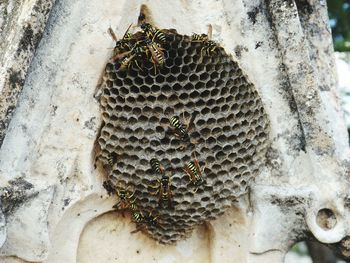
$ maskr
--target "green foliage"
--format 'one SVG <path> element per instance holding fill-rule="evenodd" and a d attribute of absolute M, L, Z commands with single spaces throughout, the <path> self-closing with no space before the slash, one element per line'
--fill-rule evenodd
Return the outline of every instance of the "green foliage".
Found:
<path fill-rule="evenodd" d="M 330 24 L 332 29 L 332 33 L 335 51 L 350 51 L 350 0 L 329 0 L 327 1 Z"/>

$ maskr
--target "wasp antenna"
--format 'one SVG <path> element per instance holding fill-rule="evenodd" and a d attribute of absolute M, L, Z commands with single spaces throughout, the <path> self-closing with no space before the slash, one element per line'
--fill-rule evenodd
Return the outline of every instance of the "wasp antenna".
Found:
<path fill-rule="evenodd" d="M 190 117 L 190 119 L 188 125 L 188 129 L 189 131 L 192 127 L 194 123 L 194 121 L 198 113 L 199 112 L 196 111 L 192 112 L 192 113 Z"/>
<path fill-rule="evenodd" d="M 193 152 L 192 153 L 192 154 L 195 160 L 196 159 L 197 161 L 196 151 L 195 151 Z"/>
<path fill-rule="evenodd" d="M 124 34 L 123 39 L 125 38 L 132 25 L 132 22 L 127 29 Z"/>
<path fill-rule="evenodd" d="M 212 26 L 210 23 L 208 26 L 208 37 L 210 41 L 212 38 Z"/>
<path fill-rule="evenodd" d="M 108 28 L 108 32 L 114 41 L 117 42 L 117 40 L 118 42 L 117 37 L 114 31 L 111 26 Z"/>

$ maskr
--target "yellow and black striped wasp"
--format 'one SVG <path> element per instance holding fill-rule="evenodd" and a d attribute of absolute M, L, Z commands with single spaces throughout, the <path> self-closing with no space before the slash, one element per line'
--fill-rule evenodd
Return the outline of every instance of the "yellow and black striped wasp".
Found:
<path fill-rule="evenodd" d="M 155 74 L 156 74 L 157 66 L 163 66 L 165 61 L 164 50 L 161 45 L 165 43 L 166 41 L 166 35 L 160 30 L 154 27 L 150 24 L 145 22 L 141 24 L 141 28 L 146 36 L 145 40 L 144 41 L 148 51 L 150 54 L 150 60 L 154 66 L 155 70 Z"/>
<path fill-rule="evenodd" d="M 152 158 L 150 161 L 150 164 L 153 171 L 159 174 L 164 174 L 164 168 L 156 158 Z"/>
<path fill-rule="evenodd" d="M 201 50 L 201 56 L 199 60 L 199 62 L 201 62 L 203 58 L 204 55 L 211 55 L 214 51 L 215 53 L 216 49 L 220 46 L 217 43 L 212 40 L 212 26 L 213 25 L 209 24 L 208 29 L 208 35 L 204 34 L 193 34 L 192 37 L 192 42 L 199 42 L 203 43 L 203 46 Z"/>
<path fill-rule="evenodd" d="M 143 55 L 146 54 L 146 50 L 145 46 L 141 45 L 141 41 L 140 41 L 136 43 L 135 43 L 131 50 L 117 55 L 115 57 L 116 60 L 120 60 L 120 65 L 119 70 L 126 70 L 127 68 L 129 69 L 133 62 L 141 71 L 141 69 L 137 61 L 142 59 Z"/>
<path fill-rule="evenodd" d="M 129 189 L 128 191 L 129 187 L 124 188 L 120 186 L 119 185 L 116 192 L 119 198 L 119 202 L 113 206 L 113 208 L 123 211 L 127 209 L 131 209 L 135 207 L 137 205 L 135 204 L 136 198 L 133 198 L 135 193 L 135 191 L 132 193 L 130 193 Z"/>
<path fill-rule="evenodd" d="M 145 219 L 144 215 L 143 215 L 142 211 L 139 210 L 137 205 L 134 202 L 134 204 L 130 206 L 131 218 L 132 222 L 136 223 L 137 225 L 137 229 L 131 232 L 132 234 L 135 233 L 139 232 L 142 229 L 139 229 L 139 225 L 143 224 Z"/>
<path fill-rule="evenodd" d="M 153 64 L 155 72 L 156 75 L 157 68 L 158 66 L 162 67 L 163 66 L 165 61 L 164 50 L 159 44 L 148 38 L 147 38 L 144 40 L 145 46 L 147 49 L 146 53 L 149 54 L 150 54 L 150 62 Z"/>
<path fill-rule="evenodd" d="M 159 225 L 158 217 L 160 216 L 153 216 L 153 213 L 152 212 L 148 212 L 150 213 L 144 216 L 144 220 L 147 225 L 155 226 Z"/>
<path fill-rule="evenodd" d="M 110 167 L 110 169 L 112 169 L 114 164 L 116 163 L 118 159 L 118 155 L 114 152 L 112 152 L 109 156 L 107 160 L 108 164 Z"/>
<path fill-rule="evenodd" d="M 197 192 L 198 188 L 205 183 L 204 178 L 203 180 L 202 172 L 198 161 L 196 158 L 192 161 L 189 161 L 185 166 L 183 169 L 183 170 L 189 177 L 192 184 L 196 187 L 194 191 L 195 192 Z"/>
<path fill-rule="evenodd" d="M 136 210 L 132 212 L 132 220 L 135 224 L 136 222 L 136 229 L 131 232 L 133 234 L 138 232 L 147 228 L 147 226 L 157 226 L 159 225 L 158 218 L 160 216 L 154 216 L 152 212 L 147 213 L 149 214 L 144 215 L 141 211 L 136 211 Z"/>
<path fill-rule="evenodd" d="M 194 120 L 197 114 L 195 111 L 194 113 L 192 113 L 190 118 L 188 122 L 185 124 L 183 124 L 178 116 L 174 116 L 169 119 L 170 125 L 173 131 L 174 135 L 184 142 L 188 142 L 192 145 L 197 144 L 197 142 L 191 142 L 190 139 L 189 133 L 188 133 L 191 129 L 194 123 Z M 183 119 L 185 119 L 184 114 L 183 115 Z M 182 149 L 185 147 L 181 147 Z"/>
<path fill-rule="evenodd" d="M 175 136 L 179 137 L 180 139 L 185 140 L 189 137 L 188 131 L 189 129 L 189 125 L 185 126 L 186 125 L 182 124 L 178 116 L 173 116 L 172 118 L 171 116 L 170 123 L 171 127 L 173 127 Z"/>
<path fill-rule="evenodd" d="M 173 195 L 171 189 L 171 181 L 170 177 L 165 175 L 164 173 L 164 169 L 161 165 L 159 161 L 157 159 L 153 158 L 150 162 L 152 170 L 156 173 L 162 175 L 161 179 L 157 178 L 157 181 L 155 185 L 147 185 L 151 188 L 156 190 L 152 192 L 151 191 L 151 195 L 158 195 L 158 201 L 159 207 L 172 208 L 173 206 L 172 201 L 172 197 Z"/>
<path fill-rule="evenodd" d="M 142 223 L 144 220 L 144 216 L 142 212 L 138 210 L 137 209 L 136 207 L 130 211 L 132 211 L 132 221 L 135 223 Z"/>
<path fill-rule="evenodd" d="M 141 28 L 148 38 L 155 42 L 162 44 L 166 42 L 166 35 L 160 30 L 152 26 L 151 24 L 145 22 L 141 24 Z"/>

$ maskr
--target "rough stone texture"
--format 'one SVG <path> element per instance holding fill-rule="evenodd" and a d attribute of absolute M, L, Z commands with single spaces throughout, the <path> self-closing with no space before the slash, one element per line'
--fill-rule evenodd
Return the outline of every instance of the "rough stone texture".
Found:
<path fill-rule="evenodd" d="M 117 188 L 124 187 L 131 193 L 135 192 L 136 203 L 142 213 L 146 215 L 151 211 L 154 217 L 158 217 L 159 224 L 155 226 L 148 225 L 147 229 L 151 236 L 163 243 L 170 243 L 187 236 L 194 226 L 217 218 L 231 205 L 231 201 L 246 193 L 253 178 L 258 175 L 258 168 L 264 164 L 269 131 L 267 118 L 259 95 L 237 64 L 221 47 L 208 56 L 201 57 L 202 43 L 191 42 L 191 37 L 168 33 L 167 43 L 162 45 L 164 49 L 165 65 L 156 73 L 151 63 L 139 63 L 140 70 L 135 64 L 130 70 L 120 70 L 117 62 L 110 61 L 106 68 L 101 99 L 103 124 L 98 140 L 101 151 L 98 158 L 106 168 L 108 179 Z M 154 157 L 165 167 L 165 174 L 171 175 L 172 208 L 158 206 L 159 195 L 151 195 L 149 185 L 155 185 L 160 176 L 151 169 L 149 161 Z M 183 170 L 184 166 L 196 157 L 198 158 L 205 182 L 196 192 Z M 190 137 L 189 141 L 174 137 L 170 123 L 171 117 L 178 116 L 183 124 L 190 120 L 195 115 L 193 125 L 188 132 Z M 112 157 L 113 167 L 109 166 Z"/>
<path fill-rule="evenodd" d="M 18 1 L 16 0 L 7 0 L 0 3 L 0 37 L 2 40 L 0 43 L 0 123 L 0 147 L 2 144 L 10 121 L 17 104 L 18 98 L 23 88 L 28 68 L 41 38 L 52 6 L 55 0 Z"/>
<path fill-rule="evenodd" d="M 295 241 L 312 237 L 326 243 L 333 243 L 347 255 L 349 226 L 348 199 L 349 191 L 348 178 L 349 154 L 346 128 L 333 79 L 330 30 L 327 25 L 327 12 L 323 1 L 227 1 L 155 1 L 110 1 L 58 0 L 53 7 L 44 35 L 37 49 L 24 83 L 23 89 L 0 150 L 0 179 L 2 189 L 12 193 L 16 206 L 5 205 L 7 237 L 0 251 L 2 262 L 98 262 L 101 258 L 113 263 L 116 256 L 132 262 L 140 262 L 138 251 L 149 261 L 168 262 L 205 262 L 201 255 L 206 255 L 207 262 L 229 262 L 233 259 L 237 262 L 282 262 L 286 252 Z M 128 235 L 133 228 L 127 215 L 125 219 L 111 211 L 118 198 L 107 196 L 102 186 L 103 177 L 93 166 L 92 153 L 100 122 L 99 103 L 93 98 L 96 85 L 111 54 L 114 43 L 105 31 L 111 25 L 120 37 L 130 23 L 136 24 L 141 4 L 147 5 L 154 25 L 161 28 L 176 28 L 180 35 L 190 35 L 194 32 L 206 32 L 208 23 L 213 25 L 213 39 L 221 44 L 227 53 L 232 55 L 260 95 L 271 125 L 271 145 L 267 153 L 267 162 L 248 195 L 243 196 L 221 216 L 202 227 L 195 229 L 192 236 L 176 245 L 162 246 L 140 233 Z M 6 79 L 7 71 L 15 61 L 10 50 L 6 47 L 6 54 L 2 55 L 0 80 Z M 325 207 L 334 213 L 323 221 L 337 219 L 336 227 L 324 230 L 318 215 Z M 25 26 L 19 22 L 10 35 L 22 39 Z M 19 42 L 6 38 L 17 47 Z M 10 202 L 2 192 L 2 201 Z M 27 0 L 22 6 L 35 3 Z M 28 185 L 33 185 L 31 189 L 22 189 Z M 23 14 L 32 14 L 23 9 Z"/>

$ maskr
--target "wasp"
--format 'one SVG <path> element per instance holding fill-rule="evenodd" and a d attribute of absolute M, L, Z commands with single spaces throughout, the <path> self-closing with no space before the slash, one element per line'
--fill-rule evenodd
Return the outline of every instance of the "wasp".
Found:
<path fill-rule="evenodd" d="M 198 113 L 199 112 L 193 112 L 191 115 L 190 119 L 187 121 L 186 120 L 186 124 L 183 124 L 178 116 L 174 116 L 170 118 L 169 123 L 170 121 L 170 125 L 173 129 L 175 136 L 185 141 L 189 139 L 189 135 L 188 133 L 191 129 L 193 125 L 195 118 Z M 184 112 L 183 113 L 183 119 L 185 119 Z"/>
<path fill-rule="evenodd" d="M 143 223 L 145 218 L 144 217 L 143 213 L 142 212 L 135 209 L 136 210 L 132 210 L 132 221 L 136 223 Z"/>
<path fill-rule="evenodd" d="M 141 28 L 148 38 L 151 39 L 156 42 L 161 43 L 165 43 L 166 41 L 166 35 L 158 29 L 152 26 L 151 24 L 147 23 L 142 23 L 141 26 Z"/>
<path fill-rule="evenodd" d="M 209 41 L 209 39 L 208 35 L 204 34 L 196 34 L 194 33 L 191 38 L 192 41 L 195 42 L 202 42 Z"/>
<path fill-rule="evenodd" d="M 161 165 L 157 159 L 153 159 L 150 161 L 151 167 L 156 173 L 162 174 L 162 177 L 157 179 L 157 181 L 155 185 L 149 185 L 150 188 L 155 189 L 151 194 L 152 195 L 158 195 L 159 200 L 158 203 L 160 207 L 165 207 L 169 208 L 172 207 L 172 200 L 171 183 L 171 179 L 167 176 L 164 173 L 164 169 Z"/>
<path fill-rule="evenodd" d="M 203 185 L 205 182 L 203 179 L 201 169 L 199 165 L 199 163 L 197 159 L 192 160 L 194 161 L 189 161 L 185 166 L 183 169 L 184 171 L 190 178 L 191 183 L 196 187 L 195 191 L 193 192 L 197 192 L 199 186 Z"/>
<path fill-rule="evenodd" d="M 183 140 L 187 139 L 189 137 L 188 132 L 188 127 L 185 127 L 180 121 L 179 117 L 177 116 L 173 116 L 170 120 L 170 124 L 174 129 L 175 136 L 176 136 Z"/>
<path fill-rule="evenodd" d="M 145 54 L 146 50 L 145 47 L 140 44 L 140 42 L 137 42 L 131 50 L 117 55 L 114 57 L 117 59 L 121 58 L 120 65 L 120 70 L 125 70 L 126 68 L 130 68 L 133 62 L 135 63 L 137 67 L 141 70 L 141 69 L 137 62 L 138 59 L 142 58 L 143 54 Z"/>
<path fill-rule="evenodd" d="M 218 47 L 218 44 L 210 39 L 212 39 L 212 26 L 213 25 L 209 24 L 208 29 L 208 34 L 193 34 L 192 37 L 192 41 L 195 42 L 199 42 L 203 43 L 203 46 L 201 50 L 201 57 L 199 61 L 201 62 L 203 58 L 204 55 L 210 55 L 214 52 L 215 52 Z"/>
<path fill-rule="evenodd" d="M 112 152 L 109 156 L 107 160 L 108 163 L 111 169 L 113 166 L 117 161 L 118 155 L 116 153 Z"/>
<path fill-rule="evenodd" d="M 170 125 L 173 129 L 173 131 L 174 135 L 184 142 L 188 143 L 192 146 L 198 143 L 197 141 L 192 142 L 190 139 L 189 133 L 188 133 L 191 129 L 193 125 L 194 121 L 195 118 L 198 113 L 199 112 L 194 112 L 191 116 L 189 120 L 186 124 L 183 124 L 178 116 L 173 116 L 173 117 L 169 119 Z M 189 145 L 185 146 L 181 146 L 180 149 L 181 151 Z M 183 117 L 184 119 L 186 118 L 184 117 Z"/>
<path fill-rule="evenodd" d="M 201 53 L 203 57 L 203 53 L 209 56 L 210 55 L 214 52 L 215 52 L 218 47 L 218 44 L 215 42 L 211 40 L 204 42 L 204 46 L 201 50 Z"/>
<path fill-rule="evenodd" d="M 170 208 L 173 206 L 172 201 L 172 197 L 171 184 L 171 180 L 169 176 L 164 175 L 159 179 L 157 179 L 157 183 L 154 185 L 149 185 L 150 188 L 155 189 L 157 189 L 155 191 L 151 192 L 151 195 L 158 195 L 159 201 L 158 200 L 159 207 L 163 207 Z"/>
<path fill-rule="evenodd" d="M 136 223 L 137 224 L 136 229 L 131 232 L 133 234 L 138 232 L 147 228 L 147 226 L 157 226 L 159 225 L 158 218 L 160 216 L 154 216 L 152 212 L 149 212 L 149 213 L 145 215 L 140 211 L 134 211 L 132 215 L 132 221 Z"/>
<path fill-rule="evenodd" d="M 129 33 L 129 30 L 132 25 L 131 23 L 124 34 L 123 38 L 119 40 L 118 39 L 115 33 L 111 27 L 109 27 L 108 31 L 112 38 L 116 43 L 114 49 L 114 55 L 115 57 L 117 53 L 118 54 L 123 51 L 127 51 L 131 49 L 131 47 L 129 43 L 132 37 L 132 35 L 133 34 Z M 113 58 L 114 60 L 114 57 Z"/>
<path fill-rule="evenodd" d="M 113 208 L 120 210 L 132 209 L 132 210 L 136 208 L 136 203 L 135 205 L 136 198 L 133 199 L 135 192 L 131 193 L 128 191 L 128 187 L 126 188 L 117 187 L 120 189 L 117 189 L 117 194 L 119 198 L 120 199 L 118 203 L 113 206 Z"/>
<path fill-rule="evenodd" d="M 203 54 L 210 56 L 218 47 L 218 44 L 211 40 L 209 40 L 204 43 L 204 47 L 201 50 L 201 54 L 203 58 Z"/>
<path fill-rule="evenodd" d="M 152 212 L 151 211 L 148 215 L 144 216 L 144 221 L 149 225 L 153 226 L 157 226 L 159 224 L 158 219 L 159 216 L 153 216 Z"/>
<path fill-rule="evenodd" d="M 163 51 L 164 49 L 160 47 L 160 45 L 148 38 L 145 39 L 145 44 L 147 48 L 147 51 L 149 51 L 151 55 L 151 56 L 150 60 L 153 64 L 156 72 L 156 69 L 157 65 L 162 66 L 164 65 L 165 59 Z"/>
<path fill-rule="evenodd" d="M 153 171 L 159 174 L 163 174 L 164 172 L 164 168 L 156 158 L 154 158 L 150 160 L 150 164 Z"/>

